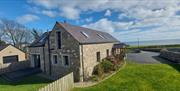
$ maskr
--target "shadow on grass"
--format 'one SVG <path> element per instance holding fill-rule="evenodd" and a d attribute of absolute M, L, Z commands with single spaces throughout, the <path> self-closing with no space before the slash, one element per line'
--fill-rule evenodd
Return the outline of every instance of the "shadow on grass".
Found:
<path fill-rule="evenodd" d="M 166 59 L 164 59 L 158 56 L 153 56 L 153 58 L 162 63 L 167 64 L 174 68 L 175 69 L 179 72 L 180 72 L 180 64 L 170 61 Z"/>
<path fill-rule="evenodd" d="M 52 82 L 52 80 L 46 79 L 42 77 L 35 75 L 31 76 L 29 76 L 15 82 L 8 81 L 4 79 L 0 76 L 0 85 L 10 85 L 14 86 L 19 85 L 26 85 L 30 84 L 28 85 L 33 84 L 47 84 Z"/>

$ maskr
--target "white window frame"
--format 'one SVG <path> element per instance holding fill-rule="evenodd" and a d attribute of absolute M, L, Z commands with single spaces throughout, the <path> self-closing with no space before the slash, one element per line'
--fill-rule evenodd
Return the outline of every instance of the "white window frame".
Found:
<path fill-rule="evenodd" d="M 58 55 L 56 54 L 52 54 L 52 56 L 51 61 L 53 65 L 58 65 L 56 64 L 60 63 L 58 61 Z M 55 56 L 57 56 L 57 63 L 55 64 L 54 57 Z"/>
<path fill-rule="evenodd" d="M 71 63 L 70 62 L 70 56 L 66 54 L 63 54 L 62 57 L 62 65 L 65 67 L 70 67 Z M 68 58 L 69 65 L 65 65 L 64 60 L 65 62 L 64 57 L 65 56 L 69 57 Z"/>

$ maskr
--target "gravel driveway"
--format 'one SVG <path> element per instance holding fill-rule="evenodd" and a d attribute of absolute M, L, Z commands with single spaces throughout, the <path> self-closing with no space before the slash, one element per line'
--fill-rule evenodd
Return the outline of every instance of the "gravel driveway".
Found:
<path fill-rule="evenodd" d="M 128 53 L 127 55 L 127 59 L 130 61 L 138 63 L 172 63 L 168 61 L 160 58 L 158 57 L 159 55 L 159 53 L 152 52 L 142 51 L 140 52 L 142 53 Z"/>

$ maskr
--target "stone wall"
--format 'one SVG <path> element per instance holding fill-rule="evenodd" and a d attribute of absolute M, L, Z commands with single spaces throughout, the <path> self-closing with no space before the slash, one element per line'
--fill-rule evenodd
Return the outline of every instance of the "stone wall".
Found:
<path fill-rule="evenodd" d="M 160 55 L 160 57 L 167 59 L 174 62 L 180 63 L 180 52 L 176 52 L 165 50 L 161 50 Z"/>
<path fill-rule="evenodd" d="M 79 54 L 80 56 L 79 51 L 79 42 L 71 36 L 72 35 L 67 32 L 67 31 L 62 28 L 55 28 L 51 31 L 50 38 L 50 46 L 51 52 L 50 50 L 51 55 L 50 60 L 51 58 L 51 74 L 52 72 L 51 76 L 55 78 L 55 79 L 60 77 L 70 72 L 73 72 L 74 78 L 75 81 L 79 81 L 80 78 L 79 77 L 80 62 L 79 59 L 80 61 Z M 57 34 L 56 34 L 59 30 L 61 33 L 61 49 L 58 48 L 57 38 Z M 68 56 L 69 58 L 70 65 L 69 66 L 65 66 L 63 62 L 63 56 Z M 58 59 L 58 60 L 57 64 L 54 64 L 52 59 L 53 55 L 57 55 Z M 45 60 L 47 61 L 50 59 Z M 48 65 L 47 63 L 46 65 Z"/>
<path fill-rule="evenodd" d="M 84 70 L 84 75 L 85 79 L 93 75 L 92 74 L 92 73 L 95 65 L 96 66 L 99 62 L 97 60 L 96 53 L 99 52 L 100 52 L 100 56 L 101 60 L 106 57 L 107 57 L 106 49 L 107 50 L 108 48 L 109 52 L 109 55 L 111 55 L 112 48 L 114 43 L 104 43 L 100 44 L 92 44 L 82 45 L 81 47 L 82 51 L 81 52 L 81 57 L 83 54 L 83 58 L 82 56 L 81 61 L 83 61 L 82 63 L 83 65 L 81 66 L 85 68 L 81 69 Z"/>

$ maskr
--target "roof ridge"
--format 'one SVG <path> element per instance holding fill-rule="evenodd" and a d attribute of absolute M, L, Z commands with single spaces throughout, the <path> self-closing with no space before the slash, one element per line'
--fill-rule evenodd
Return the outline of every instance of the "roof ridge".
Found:
<path fill-rule="evenodd" d="M 71 24 L 67 23 L 59 22 L 55 22 L 63 25 L 66 25 L 66 24 L 70 26 L 76 27 L 83 28 L 93 31 L 95 31 L 103 33 L 109 34 L 109 33 L 102 31 L 89 28 L 81 26 Z M 63 26 L 63 27 L 64 27 L 65 26 Z"/>

